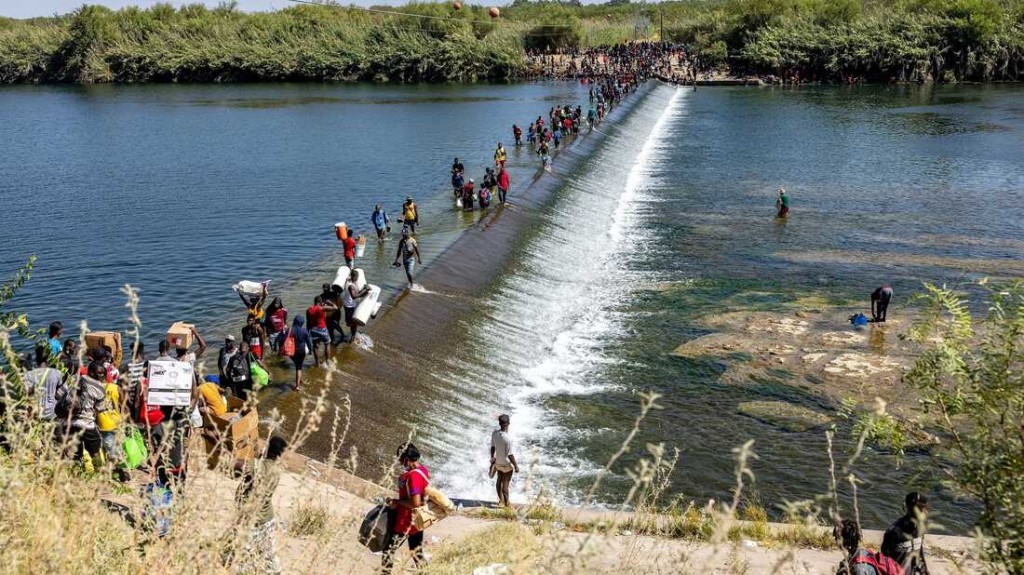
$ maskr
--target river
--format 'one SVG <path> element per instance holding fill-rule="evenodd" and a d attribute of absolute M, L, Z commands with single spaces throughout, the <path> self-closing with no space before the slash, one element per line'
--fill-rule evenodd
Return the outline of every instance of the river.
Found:
<path fill-rule="evenodd" d="M 823 432 L 787 432 L 735 413 L 738 402 L 771 396 L 770 390 L 716 384 L 715 366 L 668 355 L 678 344 L 703 334 L 699 318 L 809 293 L 834 300 L 864 297 L 883 280 L 892 283 L 900 299 L 920 290 L 921 281 L 956 284 L 979 276 L 948 261 L 1019 262 L 1023 250 L 1024 92 L 1017 86 L 678 89 L 656 87 L 621 120 L 603 127 L 605 140 L 549 202 L 536 207 L 535 223 L 513 243 L 509 263 L 466 308 L 471 314 L 445 329 L 448 351 L 441 355 L 402 350 L 393 359 L 428 374 L 433 408 L 399 416 L 417 426 L 436 477 L 457 496 L 487 498 L 486 442 L 495 414 L 509 411 L 534 493 L 542 487 L 563 503 L 577 502 L 633 423 L 640 391 L 658 391 L 666 408 L 650 415 L 635 444 L 662 442 L 683 452 L 669 492 L 700 500 L 730 497 L 734 447 L 756 437 L 756 493 L 768 506 L 825 492 L 828 472 Z M 86 318 L 93 329 L 125 326 L 120 286 L 128 282 L 141 290 L 146 342 L 154 341 L 172 320 L 195 320 L 214 343 L 242 318 L 230 285 L 240 279 L 268 279 L 292 310 L 301 310 L 341 262 L 331 228 L 334 221 L 366 222 L 374 202 L 383 202 L 394 217 L 404 196 L 415 195 L 425 216 L 422 243 L 429 266 L 474 219 L 451 211 L 446 181 L 452 157 L 458 155 L 479 179 L 496 142 L 558 102 L 583 102 L 586 90 L 569 83 L 507 86 L 266 86 L 22 87 L 0 89 L 0 129 L 6 143 L 0 162 L 0 197 L 6 218 L 0 234 L 0 272 L 7 275 L 32 252 L 40 256 L 37 274 L 12 304 L 41 326 L 56 317 L 70 324 Z M 898 512 L 904 490 L 915 487 L 935 493 L 945 526 L 963 532 L 977 512 L 921 470 L 930 462 L 911 455 L 899 470 L 888 455 L 875 454 L 862 461 L 862 518 L 876 528 Z M 387 266 L 391 245 L 371 246 L 363 267 L 393 295 L 403 277 Z M 775 189 L 782 184 L 790 191 L 794 214 L 784 226 L 772 219 Z M 514 182 L 528 182 L 537 171 L 531 153 L 510 153 Z M 600 495 L 604 503 L 615 503 L 629 486 L 620 464 Z M 357 427 L 349 432 L 362 453 L 391 451 Z M 286 408 L 277 390 L 264 403 Z M 392 386 L 402 382 L 362 381 L 358 386 Z M 621 464 L 632 465 L 642 450 L 632 451 Z M 388 348 L 348 353 L 395 354 Z"/>

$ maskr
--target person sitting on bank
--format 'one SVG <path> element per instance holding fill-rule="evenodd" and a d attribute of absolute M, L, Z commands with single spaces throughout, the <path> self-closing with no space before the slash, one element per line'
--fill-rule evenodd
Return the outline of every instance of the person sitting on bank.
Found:
<path fill-rule="evenodd" d="M 881 549 L 882 554 L 893 559 L 902 566 L 906 575 L 928 575 L 928 570 L 925 559 L 923 540 L 926 528 L 927 510 L 927 497 L 917 492 L 910 492 L 905 498 L 905 514 L 894 522 L 884 533 Z"/>
<path fill-rule="evenodd" d="M 886 575 L 900 573 L 901 569 L 893 560 L 879 553 L 874 553 L 862 547 L 862 534 L 857 522 L 851 519 L 845 519 L 833 529 L 833 535 L 848 555 L 841 561 L 836 571 L 836 575 Z"/>
<path fill-rule="evenodd" d="M 886 320 L 887 309 L 892 298 L 893 294 L 893 290 L 889 284 L 884 284 L 875 289 L 871 295 L 871 309 L 873 321 L 884 323 Z"/>

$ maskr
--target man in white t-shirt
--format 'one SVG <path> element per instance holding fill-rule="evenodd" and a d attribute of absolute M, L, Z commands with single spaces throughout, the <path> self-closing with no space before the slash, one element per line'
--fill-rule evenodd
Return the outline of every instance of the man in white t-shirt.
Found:
<path fill-rule="evenodd" d="M 499 505 L 509 507 L 509 486 L 513 473 L 518 473 L 519 469 L 513 454 L 513 443 L 508 433 L 510 419 L 508 415 L 502 414 L 498 419 L 500 429 L 493 431 L 491 439 L 491 466 L 496 476 L 496 488 Z"/>

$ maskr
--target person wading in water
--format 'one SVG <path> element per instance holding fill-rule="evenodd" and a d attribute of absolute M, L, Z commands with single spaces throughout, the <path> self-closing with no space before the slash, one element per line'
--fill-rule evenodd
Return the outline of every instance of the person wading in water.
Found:
<path fill-rule="evenodd" d="M 402 238 L 399 243 L 398 248 L 393 266 L 399 266 L 399 258 L 402 259 L 408 282 L 409 288 L 413 288 L 413 273 L 416 263 L 422 264 L 417 241 L 411 237 L 408 229 L 403 227 L 402 234 Z"/>
<path fill-rule="evenodd" d="M 789 210 L 789 198 L 784 188 L 780 187 L 779 190 L 779 195 L 776 202 L 777 213 L 777 217 L 784 218 L 788 216 Z"/>

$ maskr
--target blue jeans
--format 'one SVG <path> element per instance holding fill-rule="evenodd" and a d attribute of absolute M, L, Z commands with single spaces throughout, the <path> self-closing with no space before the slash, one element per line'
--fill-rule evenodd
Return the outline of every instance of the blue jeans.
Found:
<path fill-rule="evenodd" d="M 407 258 L 403 261 L 405 271 L 409 282 L 412 283 L 413 274 L 415 266 L 415 259 L 411 257 Z"/>

